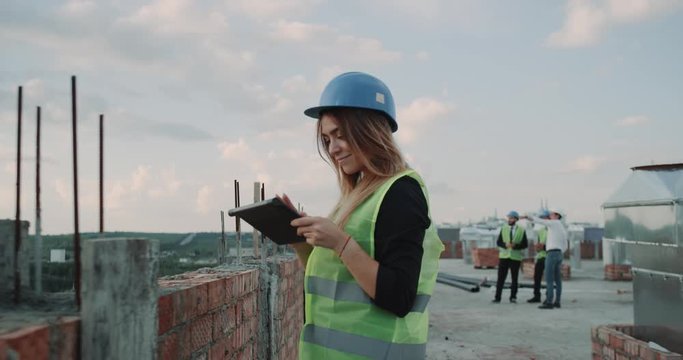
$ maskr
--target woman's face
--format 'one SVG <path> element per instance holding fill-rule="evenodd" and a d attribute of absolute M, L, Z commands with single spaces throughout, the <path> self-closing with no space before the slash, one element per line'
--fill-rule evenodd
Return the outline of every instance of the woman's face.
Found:
<path fill-rule="evenodd" d="M 321 117 L 321 135 L 328 151 L 333 160 L 336 167 L 341 168 L 344 173 L 348 175 L 354 174 L 363 170 L 363 166 L 348 144 L 338 125 L 338 121 L 332 114 L 326 113 Z"/>

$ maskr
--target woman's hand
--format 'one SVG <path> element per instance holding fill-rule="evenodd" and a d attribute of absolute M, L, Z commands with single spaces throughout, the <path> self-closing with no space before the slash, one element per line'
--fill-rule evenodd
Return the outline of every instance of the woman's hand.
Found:
<path fill-rule="evenodd" d="M 336 224 L 329 219 L 324 217 L 314 217 L 304 216 L 304 217 L 296 219 L 291 222 L 291 225 L 297 227 L 297 234 L 305 237 L 307 243 L 313 246 L 318 246 L 328 248 L 333 250 L 338 254 L 348 235 L 341 230 Z"/>
<path fill-rule="evenodd" d="M 307 255 L 311 250 L 311 246 L 306 243 L 292 243 L 288 245 L 293 248 L 298 253 L 304 254 L 306 255 L 304 259 L 307 259 Z M 291 199 L 285 194 L 282 195 L 276 194 L 276 197 L 280 199 L 283 203 L 292 209 L 298 212 L 302 217 L 306 217 L 308 215 L 302 211 L 298 211 L 291 201 Z M 306 262 L 302 260 L 302 264 Z"/>

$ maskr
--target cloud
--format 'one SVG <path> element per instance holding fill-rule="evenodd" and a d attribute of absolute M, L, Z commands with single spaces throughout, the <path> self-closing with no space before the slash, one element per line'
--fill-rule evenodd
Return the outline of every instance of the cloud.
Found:
<path fill-rule="evenodd" d="M 427 61 L 431 59 L 429 52 L 425 51 L 420 51 L 416 53 L 416 59 L 420 61 Z"/>
<path fill-rule="evenodd" d="M 64 16 L 71 17 L 82 17 L 91 14 L 94 10 L 96 6 L 95 2 L 87 0 L 70 0 L 61 7 L 58 12 L 59 13 Z"/>
<path fill-rule="evenodd" d="M 142 189 L 146 184 L 149 177 L 149 166 L 138 165 L 131 177 L 131 185 L 130 187 L 132 191 L 138 191 Z"/>
<path fill-rule="evenodd" d="M 381 41 L 374 38 L 360 37 L 341 33 L 341 31 L 326 25 L 312 24 L 295 21 L 281 20 L 271 25 L 270 37 L 277 42 L 292 43 L 300 44 L 305 47 L 307 51 L 313 51 L 322 56 L 330 56 L 335 62 L 364 63 L 373 62 L 384 63 L 399 61 L 403 55 L 399 52 L 385 49 Z"/>
<path fill-rule="evenodd" d="M 629 116 L 616 120 L 615 123 L 618 126 L 623 127 L 627 127 L 643 125 L 648 123 L 651 122 L 651 119 L 643 115 L 636 115 L 632 116 Z"/>
<path fill-rule="evenodd" d="M 567 4 L 565 21 L 561 30 L 551 33 L 546 40 L 546 45 L 558 48 L 565 48 L 584 47 L 594 45 L 600 41 L 605 31 L 618 25 L 642 22 L 663 15 L 674 12 L 682 7 L 683 1 L 679 0 L 603 0 L 599 1 L 585 0 L 569 0 Z"/>
<path fill-rule="evenodd" d="M 152 120 L 148 118 L 134 114 L 125 109 L 118 108 L 101 110 L 105 113 L 105 126 L 111 129 L 114 134 L 130 139 L 135 139 L 151 137 L 168 139 L 181 142 L 192 141 L 205 141 L 214 139 L 213 135 L 207 131 L 195 125 L 196 121 L 179 122 Z M 54 118 L 62 119 L 71 115 L 66 110 L 59 107 L 50 107 L 49 110 L 54 112 Z M 179 121 L 186 120 L 180 117 Z"/>
<path fill-rule="evenodd" d="M 238 12 L 258 21 L 265 21 L 276 18 L 284 18 L 296 16 L 300 17 L 305 15 L 312 11 L 317 4 L 322 2 L 319 0 L 290 0 L 286 1 L 276 0 L 231 0 L 226 2 L 228 9 L 232 11 Z"/>
<path fill-rule="evenodd" d="M 53 187 L 58 196 L 61 201 L 65 203 L 69 203 L 72 199 L 72 194 L 69 190 L 69 189 L 65 180 L 61 178 L 56 178 L 53 183 Z"/>
<path fill-rule="evenodd" d="M 211 186 L 205 185 L 198 190 L 196 198 L 196 211 L 202 214 L 206 214 L 210 212 L 212 208 L 211 203 L 213 191 Z"/>
<path fill-rule="evenodd" d="M 167 198 L 176 195 L 182 184 L 182 182 L 176 178 L 176 172 L 175 167 L 176 166 L 172 165 L 168 168 L 162 170 L 160 176 L 157 181 L 159 185 L 153 188 L 148 191 L 148 195 L 153 198 L 159 199 L 160 198 Z"/>
<path fill-rule="evenodd" d="M 130 16 L 119 19 L 119 23 L 131 24 L 152 29 L 153 32 L 161 34 L 215 34 L 225 32 L 228 28 L 227 20 L 221 12 L 213 10 L 201 11 L 198 4 L 193 1 L 187 0 L 157 0 L 151 4 L 143 6 Z"/>
<path fill-rule="evenodd" d="M 427 131 L 432 124 L 437 121 L 444 118 L 455 110 L 455 106 L 451 104 L 439 101 L 435 99 L 426 97 L 422 97 L 415 100 L 405 107 L 399 108 L 397 116 L 399 120 L 398 122 L 400 130 L 396 133 L 398 140 L 404 143 L 411 143 L 417 140 L 420 134 Z"/>
<path fill-rule="evenodd" d="M 222 142 L 218 144 L 218 147 L 221 152 L 221 156 L 226 159 L 233 159 L 241 157 L 249 154 L 250 150 L 249 146 L 243 138 L 239 138 L 237 142 L 232 143 L 226 142 Z"/>
<path fill-rule="evenodd" d="M 605 160 L 604 158 L 590 155 L 586 155 L 577 158 L 571 161 L 561 172 L 572 173 L 591 173 L 598 169 Z"/>

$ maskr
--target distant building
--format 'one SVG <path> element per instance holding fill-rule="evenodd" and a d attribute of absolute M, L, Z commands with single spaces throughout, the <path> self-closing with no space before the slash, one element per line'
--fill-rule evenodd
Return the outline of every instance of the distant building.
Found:
<path fill-rule="evenodd" d="M 62 263 L 66 262 L 66 250 L 64 249 L 51 249 L 50 252 L 50 262 L 53 263 Z"/>

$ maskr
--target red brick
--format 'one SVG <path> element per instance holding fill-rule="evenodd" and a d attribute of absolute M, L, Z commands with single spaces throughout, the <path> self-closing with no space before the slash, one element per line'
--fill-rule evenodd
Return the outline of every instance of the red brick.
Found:
<path fill-rule="evenodd" d="M 647 360 L 656 360 L 657 356 L 655 351 L 647 346 L 641 346 L 640 349 L 640 353 L 639 355 L 640 359 Z"/>
<path fill-rule="evenodd" d="M 213 313 L 213 338 L 216 339 L 223 337 L 235 328 L 236 324 L 235 306 L 221 309 Z"/>
<path fill-rule="evenodd" d="M 615 353 L 614 349 L 610 348 L 609 345 L 603 345 L 602 351 L 603 359 L 615 359 Z"/>
<path fill-rule="evenodd" d="M 79 317 L 64 317 L 57 320 L 57 324 L 51 328 L 51 335 L 50 348 L 51 358 L 62 360 L 80 359 L 80 350 L 79 346 L 80 328 L 81 323 Z"/>
<path fill-rule="evenodd" d="M 225 303 L 225 295 L 226 291 L 225 286 L 225 279 L 221 278 L 207 283 L 207 290 L 208 302 L 207 309 L 211 310 L 219 307 Z"/>
<path fill-rule="evenodd" d="M 620 352 L 616 352 L 615 360 L 630 360 L 630 358 L 629 357 L 624 354 L 626 353 Z"/>
<path fill-rule="evenodd" d="M 199 349 L 211 343 L 213 339 L 212 334 L 213 331 L 212 316 L 211 314 L 194 319 L 190 325 L 191 351 L 194 352 Z"/>
<path fill-rule="evenodd" d="M 237 358 L 240 360 L 251 360 L 253 359 L 252 348 L 251 346 L 245 346 L 239 353 Z"/>
<path fill-rule="evenodd" d="M 0 341 L 0 360 L 6 360 L 7 358 L 6 354 L 8 347 L 5 341 L 1 340 Z"/>
<path fill-rule="evenodd" d="M 616 350 L 623 350 L 624 348 L 624 340 L 623 336 L 619 333 L 614 332 L 609 335 L 609 341 L 610 347 Z"/>
<path fill-rule="evenodd" d="M 164 334 L 169 330 L 175 325 L 175 317 L 174 312 L 173 297 L 171 294 L 167 294 L 160 297 L 158 301 L 158 335 Z"/>
<path fill-rule="evenodd" d="M 603 325 L 598 327 L 598 338 L 601 344 L 609 344 L 609 337 L 612 331 L 611 329 L 606 326 Z"/>
<path fill-rule="evenodd" d="M 592 326 L 594 327 L 591 327 L 591 339 L 598 339 L 598 331 L 596 326 Z"/>
<path fill-rule="evenodd" d="M 601 354 L 602 352 L 602 345 L 598 342 L 594 342 L 596 341 L 592 342 L 592 353 L 595 354 Z"/>
<path fill-rule="evenodd" d="M 0 340 L 5 342 L 9 348 L 18 353 L 20 359 L 47 359 L 49 355 L 49 329 L 47 325 L 40 325 L 38 326 L 32 326 L 21 329 L 11 333 L 1 335 Z"/>
<path fill-rule="evenodd" d="M 641 345 L 639 341 L 632 338 L 625 341 L 624 345 L 624 349 L 627 354 L 631 356 L 638 356 L 640 352 L 640 347 Z"/>
<path fill-rule="evenodd" d="M 172 332 L 159 337 L 157 343 L 158 349 L 158 358 L 161 360 L 174 359 L 178 359 L 182 353 L 179 344 L 179 336 L 178 332 Z"/>
<path fill-rule="evenodd" d="M 212 360 L 225 359 L 229 359 L 232 352 L 230 344 L 230 339 L 226 337 L 218 340 L 213 344 L 209 350 L 209 359 Z"/>

